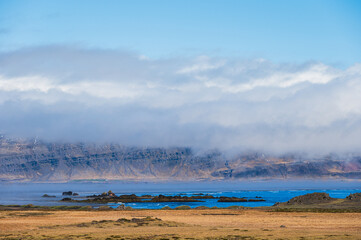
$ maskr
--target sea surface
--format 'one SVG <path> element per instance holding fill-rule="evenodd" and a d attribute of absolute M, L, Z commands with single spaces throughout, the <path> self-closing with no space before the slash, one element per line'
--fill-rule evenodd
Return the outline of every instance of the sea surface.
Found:
<path fill-rule="evenodd" d="M 159 209 L 165 206 L 173 208 L 182 205 L 187 205 L 193 208 L 199 206 L 216 207 L 226 207 L 236 205 L 251 207 L 266 206 L 271 206 L 277 202 L 283 202 L 297 196 L 315 192 L 324 192 L 329 193 L 331 197 L 338 198 L 344 198 L 352 193 L 361 192 L 361 181 L 321 180 L 273 180 L 269 181 L 232 181 L 198 182 L 162 182 L 158 183 L 146 182 L 123 182 L 112 181 L 90 182 L 47 183 L 14 183 L 0 182 L 0 205 L 23 205 L 30 204 L 42 206 L 71 205 L 91 205 L 95 207 L 101 206 L 99 204 L 79 203 L 68 203 L 59 201 L 64 197 L 61 192 L 72 191 L 80 195 L 72 198 L 80 200 L 89 195 L 98 194 L 111 190 L 118 195 L 122 194 L 151 195 L 176 195 L 191 196 L 195 194 L 207 194 L 215 196 L 241 197 L 253 199 L 257 196 L 263 198 L 266 202 L 243 202 L 223 203 L 217 202 L 217 199 L 205 199 L 200 202 L 178 203 L 125 203 L 126 206 L 130 206 L 136 209 Z M 55 195 L 55 198 L 43 198 L 42 194 Z M 117 207 L 120 203 L 109 203 L 108 205 L 112 207 Z"/>

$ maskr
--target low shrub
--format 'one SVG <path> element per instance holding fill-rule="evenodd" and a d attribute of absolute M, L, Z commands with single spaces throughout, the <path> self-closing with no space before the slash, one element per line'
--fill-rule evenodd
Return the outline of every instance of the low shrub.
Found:
<path fill-rule="evenodd" d="M 104 205 L 106 206 L 101 206 L 97 209 L 102 211 L 105 210 L 112 210 L 112 208 L 111 207 Z"/>
<path fill-rule="evenodd" d="M 186 205 L 181 205 L 183 206 L 179 206 L 174 209 L 176 210 L 187 210 L 191 209 L 191 207 Z"/>
<path fill-rule="evenodd" d="M 194 209 L 201 210 L 209 209 L 209 207 L 203 206 L 199 206 Z"/>

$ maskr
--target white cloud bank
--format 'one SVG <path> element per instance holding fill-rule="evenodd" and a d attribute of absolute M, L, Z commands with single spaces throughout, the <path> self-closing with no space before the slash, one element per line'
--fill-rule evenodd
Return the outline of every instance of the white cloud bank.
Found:
<path fill-rule="evenodd" d="M 175 58 L 154 60 L 134 54 L 116 51 L 82 49 L 57 46 L 18 50 L 14 52 L 0 53 L 0 131 L 10 135 L 30 137 L 36 136 L 50 140 L 95 141 L 115 141 L 126 145 L 157 146 L 184 146 L 241 150 L 248 149 L 275 151 L 361 151 L 361 64 L 356 64 L 346 69 L 340 69 L 320 63 L 290 64 L 277 64 L 263 59 L 247 60 L 208 57 L 202 56 L 192 59 Z"/>

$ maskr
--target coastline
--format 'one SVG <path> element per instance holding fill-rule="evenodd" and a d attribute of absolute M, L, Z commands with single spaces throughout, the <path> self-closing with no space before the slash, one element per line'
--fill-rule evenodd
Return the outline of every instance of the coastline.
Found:
<path fill-rule="evenodd" d="M 101 239 L 108 240 L 121 239 L 125 240 L 136 239 L 147 239 L 170 240 L 175 239 L 234 240 L 245 239 L 249 240 L 270 239 L 361 239 L 361 193 L 351 194 L 344 199 L 330 197 L 329 194 L 316 192 L 295 197 L 285 202 L 279 203 L 269 207 L 244 207 L 236 205 L 224 208 L 212 207 L 200 207 L 192 208 L 186 205 L 179 206 L 173 209 L 168 207 L 160 209 L 135 209 L 122 205 L 116 208 L 112 208 L 107 205 L 103 205 L 97 208 L 90 206 L 35 206 L 31 204 L 27 205 L 0 205 L 0 239 L 14 240 L 19 239 L 51 239 L 55 240 L 66 239 Z M 114 195 L 110 190 L 106 196 L 110 197 Z"/>
<path fill-rule="evenodd" d="M 45 206 L 70 205 L 77 205 L 80 203 L 60 202 L 64 197 L 61 192 L 71 191 L 80 195 L 71 198 L 75 200 L 83 200 L 88 196 L 105 192 L 112 190 L 117 196 L 122 195 L 136 194 L 137 196 L 148 195 L 153 197 L 159 195 L 176 195 L 189 196 L 196 195 L 201 193 L 205 195 L 212 195 L 216 199 L 200 199 L 207 202 L 195 202 L 189 205 L 193 208 L 204 205 L 210 207 L 216 206 L 221 207 L 226 207 L 236 205 L 233 203 L 223 203 L 217 202 L 217 198 L 222 196 L 255 199 L 257 196 L 267 200 L 263 202 L 245 202 L 237 204 L 247 207 L 266 206 L 271 206 L 277 202 L 284 202 L 296 196 L 314 192 L 322 192 L 329 193 L 331 197 L 338 198 L 344 198 L 350 194 L 361 191 L 359 182 L 331 182 L 325 181 L 321 182 L 313 181 L 284 182 L 272 181 L 268 182 L 260 181 L 258 182 L 249 181 L 245 182 L 170 182 L 166 184 L 162 183 L 143 183 L 121 182 L 99 183 L 18 183 L 0 184 L 0 204 L 5 205 L 17 204 L 18 205 L 24 205 L 31 204 Z M 172 204 L 162 203 L 127 203 L 124 205 L 136 208 L 151 208 L 149 209 L 161 208 L 167 205 L 173 208 L 180 205 L 176 203 Z M 95 203 L 82 203 L 83 206 L 87 205 L 100 206 Z M 49 198 L 41 197 L 45 194 L 56 197 Z M 115 208 L 120 204 L 115 203 L 110 205 Z M 114 199 L 119 202 L 120 199 Z"/>

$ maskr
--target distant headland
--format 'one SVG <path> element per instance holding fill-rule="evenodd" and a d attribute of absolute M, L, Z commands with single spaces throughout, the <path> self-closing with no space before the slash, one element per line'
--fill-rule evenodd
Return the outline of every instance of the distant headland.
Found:
<path fill-rule="evenodd" d="M 216 150 L 207 152 L 202 154 L 194 153 L 192 149 L 184 147 L 158 148 L 128 147 L 116 144 L 57 143 L 25 140 L 16 140 L 3 137 L 0 140 L 0 181 L 12 181 L 27 182 L 31 181 L 44 182 L 79 181 L 136 180 L 159 181 L 175 180 L 180 181 L 257 179 L 293 179 L 297 178 L 308 179 L 316 178 L 337 179 L 361 179 L 361 155 L 353 154 L 342 155 L 332 154 L 317 156 L 294 154 L 273 155 L 256 152 L 241 153 L 232 157 L 227 156 Z"/>

